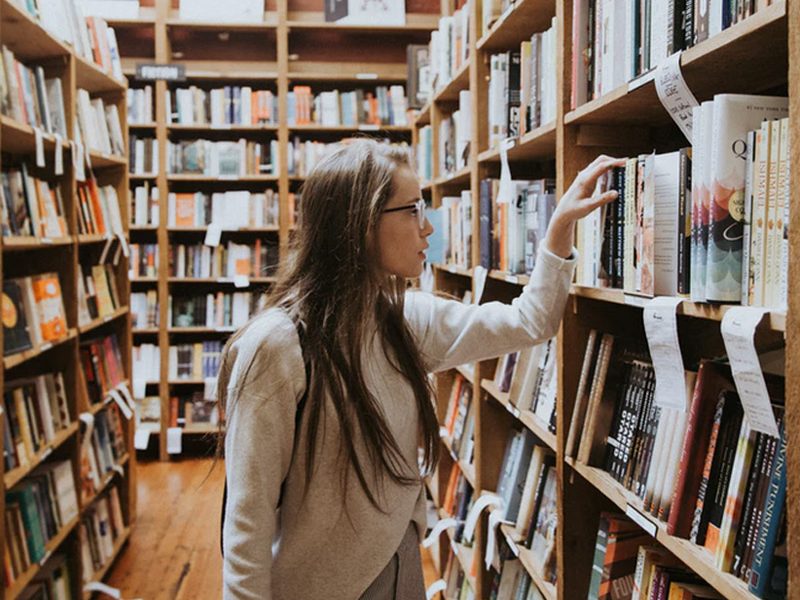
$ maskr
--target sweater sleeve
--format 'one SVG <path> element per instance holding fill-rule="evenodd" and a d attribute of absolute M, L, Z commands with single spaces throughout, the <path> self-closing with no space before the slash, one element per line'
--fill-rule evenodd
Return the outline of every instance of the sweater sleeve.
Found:
<path fill-rule="evenodd" d="M 227 498 L 223 536 L 224 557 L 223 576 L 223 599 L 228 600 L 272 600 L 271 568 L 273 539 L 276 531 L 276 515 L 282 483 L 288 472 L 292 456 L 297 405 L 305 387 L 304 367 L 296 333 L 290 322 L 289 329 L 270 330 L 268 339 L 263 332 L 252 335 L 244 334 L 231 350 L 236 352 L 228 392 L 228 408 L 225 444 L 225 464 L 227 480 Z M 260 325 L 258 319 L 251 327 Z"/>
<path fill-rule="evenodd" d="M 441 298 L 425 292 L 407 292 L 405 315 L 419 343 L 423 358 L 429 371 L 441 371 L 463 364 L 495 357 L 545 341 L 556 334 L 560 325 L 577 257 L 576 249 L 568 259 L 561 258 L 541 247 L 529 282 L 520 295 L 509 304 L 498 302 L 466 305 L 458 301 Z"/>

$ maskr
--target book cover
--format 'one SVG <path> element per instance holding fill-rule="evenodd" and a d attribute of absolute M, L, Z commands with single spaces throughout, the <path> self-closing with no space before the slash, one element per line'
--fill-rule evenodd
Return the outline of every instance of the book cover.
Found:
<path fill-rule="evenodd" d="M 32 277 L 32 289 L 38 315 L 41 334 L 43 341 L 53 341 L 63 338 L 67 333 L 67 324 L 60 284 L 57 273 L 47 273 Z"/>
<path fill-rule="evenodd" d="M 4 356 L 30 349 L 33 345 L 24 309 L 23 291 L 20 280 L 11 279 L 3 281 L 2 311 Z"/>

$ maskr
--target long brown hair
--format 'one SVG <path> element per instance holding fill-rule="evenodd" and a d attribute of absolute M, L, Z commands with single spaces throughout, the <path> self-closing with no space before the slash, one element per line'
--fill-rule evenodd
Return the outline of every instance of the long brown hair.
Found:
<path fill-rule="evenodd" d="M 380 215 L 394 192 L 393 175 L 400 168 L 411 168 L 408 154 L 404 149 L 362 138 L 338 148 L 318 164 L 303 186 L 300 217 L 288 258 L 279 271 L 278 280 L 266 298 L 266 309 L 279 307 L 304 329 L 303 351 L 311 372 L 303 418 L 308 430 L 306 489 L 313 473 L 318 434 L 326 396 L 334 408 L 340 428 L 340 446 L 370 503 L 380 508 L 368 480 L 382 470 L 396 483 L 410 485 L 420 481 L 417 465 L 407 464 L 377 401 L 365 382 L 361 356 L 373 333 L 369 324 L 376 323 L 387 360 L 408 382 L 415 395 L 426 471 L 438 462 L 438 423 L 432 400 L 432 391 L 417 344 L 404 318 L 403 306 L 406 280 L 382 273 L 377 264 L 374 242 Z M 229 347 L 248 328 L 247 324 L 230 339 L 224 348 L 218 382 L 220 408 L 229 412 L 234 407 L 226 405 L 226 392 L 231 369 Z M 356 451 L 357 435 L 365 443 L 369 464 L 363 464 Z M 350 469 L 344 468 L 342 484 L 347 485 Z"/>

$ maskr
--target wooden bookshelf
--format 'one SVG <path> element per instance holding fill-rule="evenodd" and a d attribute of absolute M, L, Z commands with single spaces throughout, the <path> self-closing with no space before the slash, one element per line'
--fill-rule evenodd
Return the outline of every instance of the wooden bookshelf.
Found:
<path fill-rule="evenodd" d="M 120 307 L 106 316 L 81 325 L 78 320 L 78 295 L 76 283 L 82 265 L 97 265 L 100 252 L 108 241 L 105 236 L 79 235 L 77 177 L 73 164 L 71 143 L 76 113 L 75 99 L 79 88 L 87 90 L 92 98 L 101 97 L 105 103 L 115 105 L 120 115 L 124 147 L 127 148 L 126 82 L 116 80 L 96 65 L 79 56 L 10 0 L 0 0 L 0 37 L 19 60 L 29 65 L 43 65 L 50 76 L 60 77 L 64 96 L 67 139 L 60 140 L 64 172 L 56 176 L 54 156 L 59 142 L 54 135 L 42 134 L 46 166 L 36 169 L 36 176 L 59 185 L 64 205 L 64 216 L 69 234 L 61 238 L 7 237 L 0 242 L 0 277 L 7 279 L 47 272 L 58 272 L 67 323 L 67 333 L 61 338 L 3 358 L 0 374 L 0 383 L 53 372 L 62 372 L 71 422 L 38 450 L 27 463 L 2 473 L 3 493 L 0 497 L 0 512 L 6 512 L 5 492 L 21 483 L 38 467 L 57 459 L 70 461 L 74 475 L 80 474 L 81 449 L 84 428 L 78 416 L 96 414 L 105 404 L 89 406 L 79 351 L 80 344 L 95 337 L 113 333 L 117 336 L 124 372 L 130 375 L 131 341 L 131 322 L 128 307 L 129 288 L 127 259 L 121 254 L 114 262 L 117 241 L 106 261 L 111 264 Z M 80 503 L 78 516 L 64 525 L 46 545 L 44 557 L 19 576 L 10 587 L 3 587 L 0 598 L 11 600 L 20 596 L 52 554 L 67 554 L 73 597 L 78 597 L 83 584 L 77 529 L 88 508 L 88 504 Z M 122 474 L 114 473 L 127 530 L 116 539 L 115 555 L 95 577 L 102 579 L 128 538 L 136 517 L 136 468 L 133 447 L 134 422 L 122 420 L 127 456 L 122 462 Z M 95 177 L 100 186 L 113 186 L 119 197 L 124 237 L 128 234 L 128 212 L 125 192 L 129 186 L 127 157 L 87 151 L 86 175 Z M 3 162 L 35 164 L 37 133 L 32 127 L 16 121 L 8 115 L 0 115 L 0 152 Z M 3 521 L 0 525 L 0 538 L 7 539 Z M 80 496 L 81 480 L 75 479 L 76 493 Z"/>

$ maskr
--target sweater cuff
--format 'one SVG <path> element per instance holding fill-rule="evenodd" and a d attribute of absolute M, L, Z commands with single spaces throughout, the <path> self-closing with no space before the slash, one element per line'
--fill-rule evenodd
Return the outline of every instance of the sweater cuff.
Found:
<path fill-rule="evenodd" d="M 578 255 L 578 250 L 574 247 L 573 247 L 569 257 L 563 258 L 551 252 L 542 244 L 539 249 L 539 260 L 542 260 L 550 268 L 557 271 L 572 271 L 577 263 Z"/>

